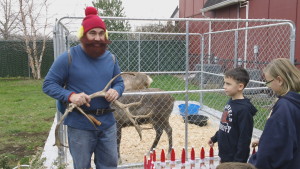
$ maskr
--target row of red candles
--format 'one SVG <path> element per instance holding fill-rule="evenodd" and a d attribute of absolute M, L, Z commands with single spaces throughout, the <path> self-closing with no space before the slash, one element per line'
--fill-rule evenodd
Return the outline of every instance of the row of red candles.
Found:
<path fill-rule="evenodd" d="M 156 153 L 155 148 L 154 150 L 150 152 L 150 157 L 148 160 L 146 154 L 144 157 L 144 169 L 153 169 L 156 161 Z M 203 166 L 205 166 L 205 152 L 204 147 L 202 147 L 200 153 L 200 168 Z M 195 167 L 195 152 L 194 147 L 192 147 L 190 157 L 190 164 L 191 168 Z M 166 166 L 166 160 L 165 153 L 164 149 L 162 149 L 160 159 L 160 165 L 162 168 Z M 210 147 L 209 154 L 209 165 L 214 165 L 214 151 L 213 147 Z M 170 168 L 176 167 L 175 166 L 175 152 L 174 148 L 172 148 L 171 153 L 170 164 Z M 181 160 L 181 165 L 184 166 L 185 166 L 186 160 L 186 153 L 184 148 L 182 149 Z M 256 151 L 255 148 L 254 147 L 252 153 L 253 155 Z"/>

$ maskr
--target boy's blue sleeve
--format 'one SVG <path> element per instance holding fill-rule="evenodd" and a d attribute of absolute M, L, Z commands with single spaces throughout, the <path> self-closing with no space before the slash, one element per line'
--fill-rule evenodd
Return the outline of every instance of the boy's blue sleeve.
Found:
<path fill-rule="evenodd" d="M 237 162 L 247 162 L 249 156 L 250 150 L 250 145 L 252 136 L 253 128 L 253 116 L 249 110 L 245 110 L 244 108 L 243 112 L 238 112 L 238 121 L 239 135 L 238 140 L 237 151 L 234 157 L 234 161 Z"/>
<path fill-rule="evenodd" d="M 216 143 L 218 140 L 218 132 L 220 131 L 217 131 L 214 136 L 211 137 L 211 141 L 214 143 Z"/>

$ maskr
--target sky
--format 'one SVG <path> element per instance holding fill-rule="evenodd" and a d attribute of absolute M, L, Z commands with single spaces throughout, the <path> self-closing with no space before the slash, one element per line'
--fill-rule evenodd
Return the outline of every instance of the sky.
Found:
<path fill-rule="evenodd" d="M 175 9 L 178 5 L 179 4 L 179 0 L 122 0 L 122 3 L 124 8 L 124 12 L 126 16 L 126 17 L 135 18 L 170 18 L 170 17 Z M 58 19 L 65 16 L 69 16 L 84 17 L 84 8 L 87 6 L 92 6 L 92 0 L 50 0 L 51 5 L 49 7 L 49 15 L 53 18 L 53 22 L 54 22 L 56 17 Z"/>

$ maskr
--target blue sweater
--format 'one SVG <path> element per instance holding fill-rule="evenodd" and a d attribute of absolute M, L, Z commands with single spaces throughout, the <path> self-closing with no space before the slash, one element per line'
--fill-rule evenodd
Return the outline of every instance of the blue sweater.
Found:
<path fill-rule="evenodd" d="M 293 92 L 288 92 L 286 95 L 279 97 L 279 99 L 274 106 L 272 113 L 270 117 L 267 121 L 259 142 L 259 148 L 256 154 L 252 155 L 249 161 L 259 169 L 300 169 L 300 94 Z"/>
<path fill-rule="evenodd" d="M 249 99 L 245 98 L 246 99 L 240 99 L 234 100 L 230 99 L 225 107 L 220 123 L 219 129 L 216 133 L 211 139 L 214 143 L 218 141 L 219 152 L 219 156 L 222 162 L 247 162 L 249 156 L 250 150 L 250 144 L 252 136 L 253 126 L 253 116 L 256 114 L 257 110 L 252 104 Z"/>
<path fill-rule="evenodd" d="M 54 62 L 45 78 L 43 86 L 43 92 L 55 99 L 67 102 L 69 96 L 72 92 L 79 93 L 83 92 L 89 95 L 95 92 L 103 90 L 107 83 L 115 76 L 121 73 L 117 60 L 114 60 L 113 56 L 108 50 L 101 56 L 97 58 L 92 58 L 87 55 L 82 48 L 80 44 L 71 48 L 72 61 L 69 63 L 68 53 L 66 52 L 59 56 Z M 95 130 L 94 126 L 81 113 L 75 112 L 70 112 L 63 124 L 76 128 L 86 130 Z M 91 99 L 90 103 L 91 107 L 82 106 L 80 107 L 86 110 L 93 110 L 103 108 L 109 108 L 111 104 L 102 97 Z M 116 122 L 112 113 L 106 113 L 95 117 L 102 123 L 98 128 L 101 130 L 108 128 Z M 111 88 L 115 89 L 119 94 L 120 97 L 124 90 L 123 78 L 119 77 L 111 84 Z M 62 86 L 67 82 L 67 87 L 65 90 Z"/>

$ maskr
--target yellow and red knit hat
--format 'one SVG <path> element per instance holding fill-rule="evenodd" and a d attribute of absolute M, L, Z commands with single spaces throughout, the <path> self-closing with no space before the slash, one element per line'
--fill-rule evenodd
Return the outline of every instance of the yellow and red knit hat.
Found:
<path fill-rule="evenodd" d="M 78 37 L 81 38 L 85 33 L 94 28 L 102 28 L 106 33 L 106 25 L 104 21 L 98 16 L 98 12 L 96 8 L 92 7 L 86 7 L 85 12 L 86 17 L 83 19 L 81 28 L 80 29 L 78 32 Z"/>

